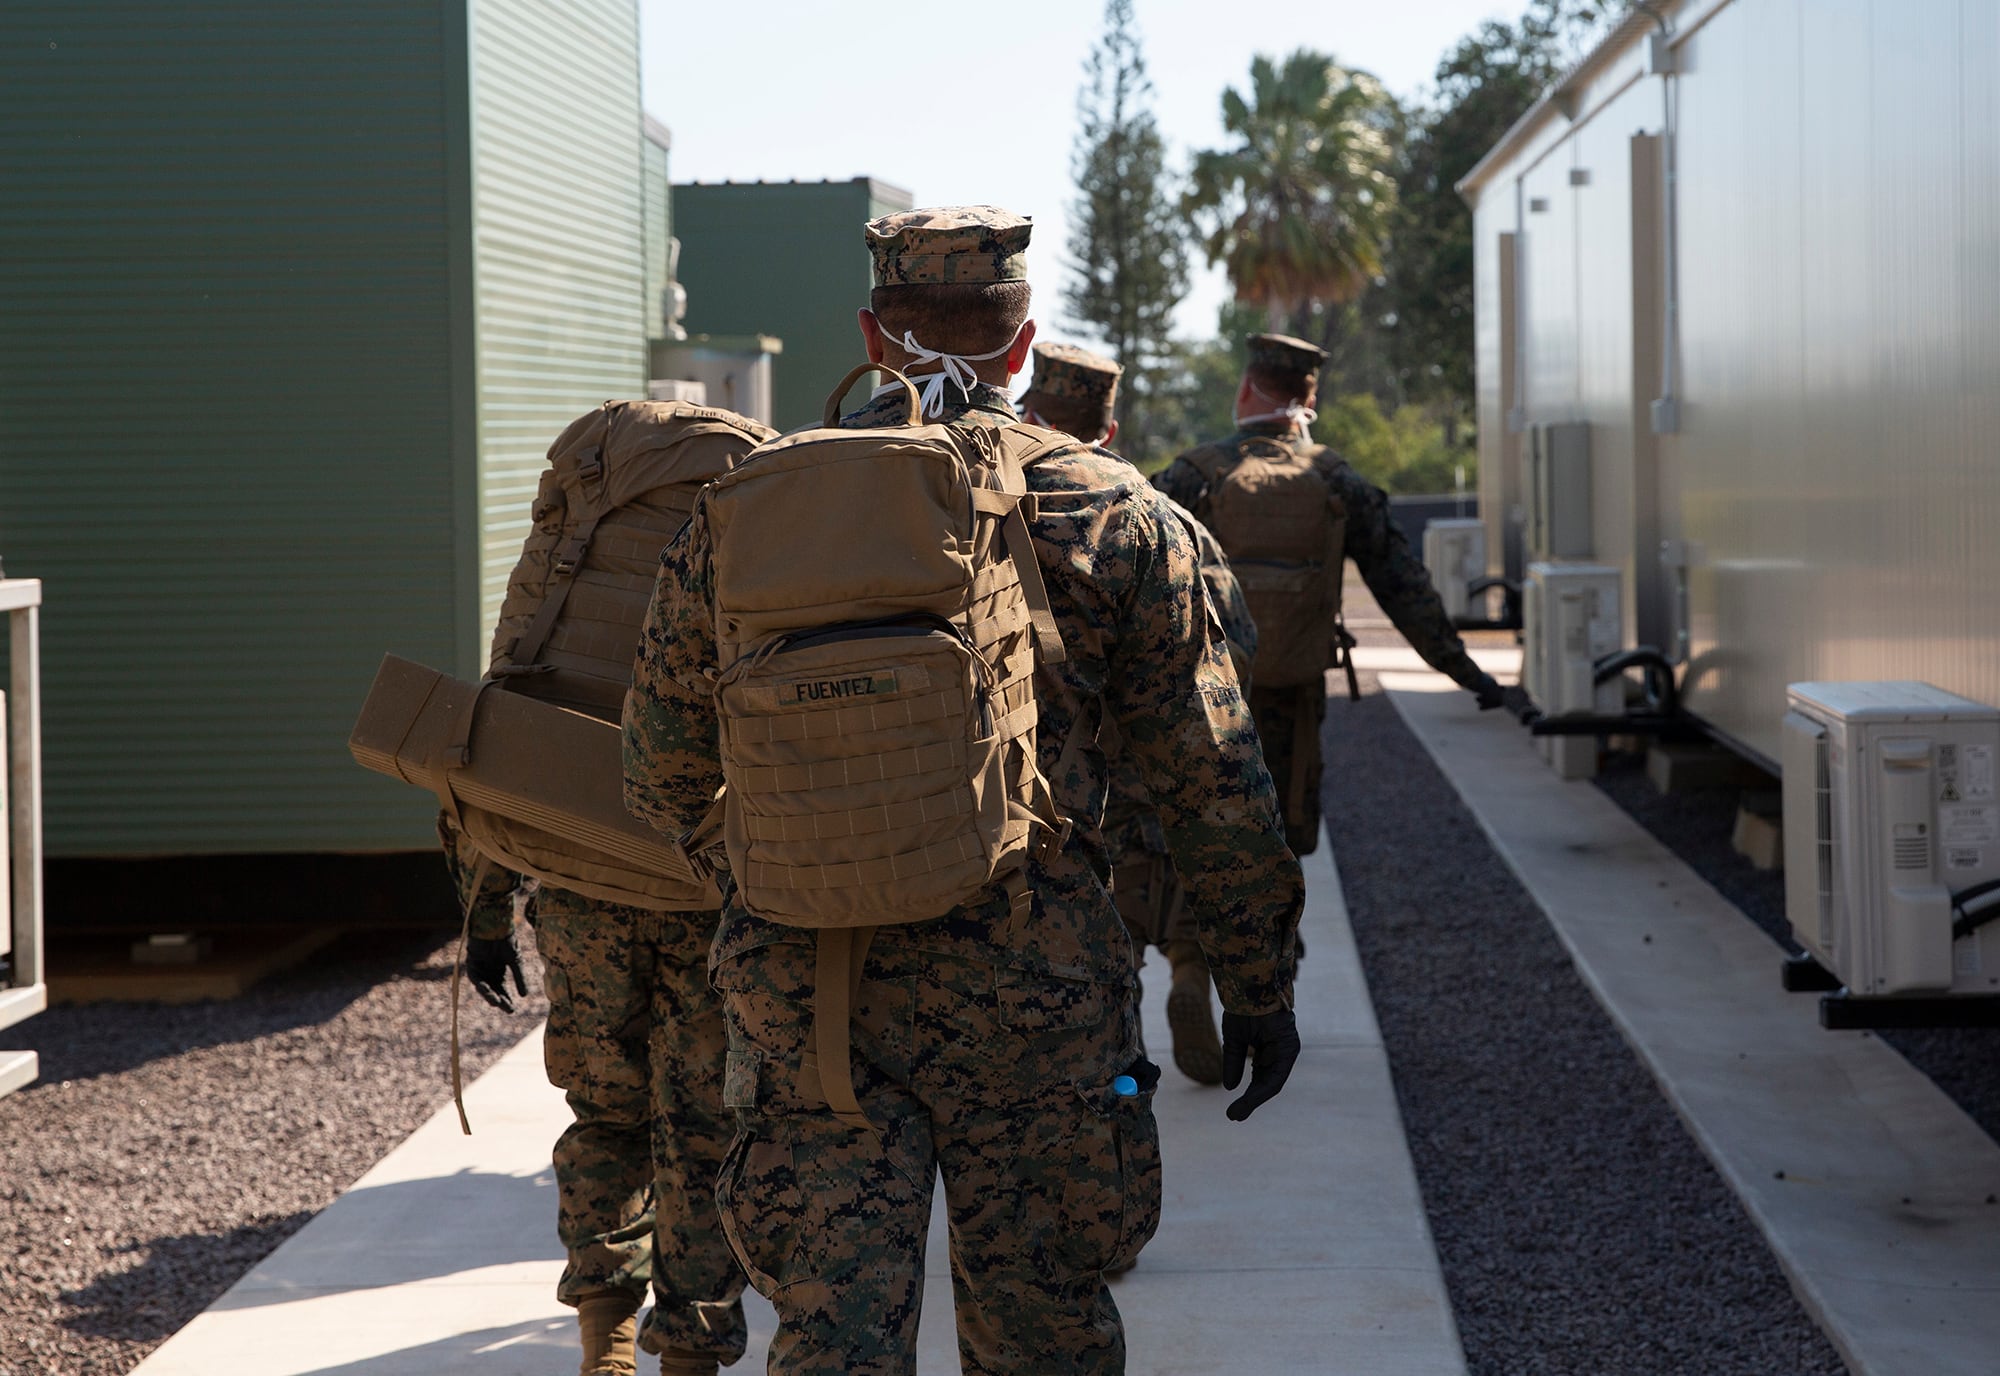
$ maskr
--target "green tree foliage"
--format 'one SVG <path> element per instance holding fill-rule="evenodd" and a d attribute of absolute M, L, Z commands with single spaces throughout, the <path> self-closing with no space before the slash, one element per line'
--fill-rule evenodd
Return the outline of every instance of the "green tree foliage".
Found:
<path fill-rule="evenodd" d="M 1163 144 L 1151 107 L 1152 90 L 1134 21 L 1132 0 L 1107 0 L 1104 32 L 1085 64 L 1086 79 L 1077 99 L 1079 130 L 1071 168 L 1078 190 L 1069 249 L 1071 260 L 1063 295 L 1065 306 L 1126 369 L 1118 411 L 1123 434 L 1118 447 L 1132 457 L 1144 457 L 1161 441 L 1155 397 L 1179 366 L 1170 338 L 1173 312 L 1188 290 L 1188 231 L 1167 186 Z"/>
<path fill-rule="evenodd" d="M 1372 393 L 1347 393 L 1322 406 L 1313 430 L 1316 438 L 1336 449 L 1363 477 L 1394 494 L 1431 494 L 1457 491 L 1461 473 L 1466 490 L 1477 488 L 1476 457 L 1469 448 L 1449 442 L 1445 426 L 1435 408 L 1409 404 L 1386 414 Z"/>
<path fill-rule="evenodd" d="M 1234 398 L 1246 358 L 1240 336 L 1228 336 L 1197 343 L 1175 342 L 1153 380 L 1147 399 L 1146 421 L 1149 426 L 1146 447 L 1129 446 L 1122 430 L 1116 445 L 1119 452 L 1148 474 L 1163 468 L 1172 458 L 1204 441 L 1234 432 Z"/>
<path fill-rule="evenodd" d="M 1222 307 L 1218 341 L 1186 347 L 1160 380 L 1155 449 L 1165 456 L 1233 429 L 1230 407 L 1241 366 L 1241 335 L 1269 327 L 1314 340 L 1331 354 L 1320 380 L 1319 438 L 1345 453 L 1362 473 L 1396 493 L 1453 491 L 1460 468 L 1473 484 L 1473 248 L 1471 216 L 1455 185 L 1607 28 L 1630 11 L 1632 0 L 1532 0 L 1517 23 L 1487 22 L 1448 51 L 1438 66 L 1436 92 L 1417 109 L 1405 111 L 1369 77 L 1309 51 L 1253 63 L 1248 96 L 1229 89 L 1222 98 L 1230 146 L 1197 154 L 1184 206 L 1198 224 L 1204 253 L 1227 270 L 1239 300 Z"/>
<path fill-rule="evenodd" d="M 1210 262 L 1224 266 L 1239 301 L 1263 305 L 1271 328 L 1284 329 L 1316 303 L 1347 303 L 1359 297 L 1380 272 L 1394 204 L 1393 136 L 1398 117 L 1394 103 L 1370 74 L 1340 67 L 1327 55 L 1301 50 L 1277 64 L 1262 55 L 1253 60 L 1248 98 L 1231 86 L 1221 101 L 1229 146 L 1196 153 L 1184 204 L 1203 231 L 1202 246 Z"/>

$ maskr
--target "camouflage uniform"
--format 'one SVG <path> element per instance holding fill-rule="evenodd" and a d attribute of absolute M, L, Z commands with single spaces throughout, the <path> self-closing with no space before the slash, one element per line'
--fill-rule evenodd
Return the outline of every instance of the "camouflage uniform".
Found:
<path fill-rule="evenodd" d="M 1105 832 L 1115 869 L 1114 897 L 1137 946 L 1156 945 L 1164 949 L 1169 941 L 1195 941 L 1199 936 L 1181 898 L 1164 830 L 1148 796 L 1142 772 L 1130 758 L 1118 751 L 1113 757 L 1110 788 L 1105 810 Z M 1194 541 L 1208 607 L 1225 642 L 1240 683 L 1247 685 L 1256 643 L 1256 629 L 1239 586 L 1212 534 L 1179 504 L 1168 499 L 1168 510 L 1180 520 Z"/>
<path fill-rule="evenodd" d="M 1134 468 L 1079 445 L 1040 461 L 1027 475 L 1039 508 L 1031 530 L 1069 658 L 1038 673 L 1040 762 L 1075 829 L 1060 851 L 1026 869 L 1031 910 L 1020 919 L 1001 886 L 933 921 L 878 929 L 868 953 L 854 1019 L 852 1078 L 874 1132 L 850 1129 L 827 1112 L 810 1058 L 815 936 L 726 905 L 714 952 L 714 979 L 724 995 L 730 1042 L 725 1098 L 739 1119 L 717 1194 L 738 1256 L 781 1316 L 770 1369 L 786 1373 L 911 1373 L 933 1177 L 945 1177 L 961 1363 L 967 1373 L 1123 1371 L 1123 1333 L 1102 1273 L 1125 1263 L 1152 1233 L 1161 1207 L 1157 1132 L 1137 1036 L 1131 945 L 1105 890 L 1109 867 L 1100 829 L 1107 766 L 1093 738 L 1109 718 L 1145 775 L 1168 836 L 1188 872 L 1189 901 L 1229 1008 L 1250 1014 L 1288 1007 L 1303 877 L 1283 843 L 1269 779 L 1223 646 L 1202 611 L 1193 545 Z M 714 704 L 701 675 L 716 668 L 707 513 L 702 507 L 665 556 L 625 711 L 627 806 L 674 834 L 701 818 L 721 781 Z M 968 278 L 939 252 L 948 280 L 1016 280 L 1027 222 L 984 218 L 967 253 L 1012 276 Z M 1013 423 L 1006 392 L 983 384 L 950 392 L 945 421 L 969 428 Z M 844 423 L 868 428 L 901 425 L 906 404 L 899 392 L 878 396 Z M 879 278 L 903 281 L 924 263 L 883 262 L 882 238 L 928 213 L 875 224 Z M 1111 1083 L 1122 1072 L 1143 1076 L 1140 1095 L 1119 1097 Z M 1062 750 L 1080 718 L 1083 745 Z"/>
<path fill-rule="evenodd" d="M 1344 513 L 1344 549 L 1385 613 L 1427 663 L 1469 690 L 1498 697 L 1500 687 L 1472 661 L 1438 596 L 1429 573 L 1391 517 L 1387 494 L 1360 476 L 1333 452 L 1317 446 L 1297 421 L 1283 418 L 1244 424 L 1235 434 L 1202 448 L 1238 452 L 1253 438 L 1276 439 L 1302 454 L 1312 455 L 1334 498 L 1332 520 Z M 1286 838 L 1299 855 L 1312 853 L 1319 843 L 1321 760 L 1318 730 L 1327 706 L 1324 691 L 1311 686 L 1263 689 L 1253 685 L 1249 699 L 1286 815 Z M 1184 454 L 1154 478 L 1157 488 L 1198 514 L 1208 484 Z M 1274 341 L 1267 348 L 1292 346 L 1320 351 L 1280 336 L 1252 336 L 1253 359 L 1260 341 Z"/>
<path fill-rule="evenodd" d="M 740 1297 L 746 1280 L 723 1236 L 714 1207 L 713 1184 L 729 1135 L 721 1099 L 725 1041 L 719 996 L 710 988 L 705 961 L 716 913 L 663 911 L 605 903 L 545 882 L 527 902 L 549 1004 L 544 1051 L 548 1079 L 564 1091 L 574 1118 L 553 1147 L 558 1233 L 568 1256 L 557 1297 L 571 1307 L 592 1293 L 622 1289 L 642 1302 L 650 1287 L 654 1304 L 638 1339 L 647 1350 L 706 1355 L 726 1364 L 743 1355 L 748 1335 Z M 518 876 L 489 865 L 470 911 L 469 936 L 496 939 L 512 935 Z M 475 874 L 446 827 L 441 827 L 462 900 Z"/>

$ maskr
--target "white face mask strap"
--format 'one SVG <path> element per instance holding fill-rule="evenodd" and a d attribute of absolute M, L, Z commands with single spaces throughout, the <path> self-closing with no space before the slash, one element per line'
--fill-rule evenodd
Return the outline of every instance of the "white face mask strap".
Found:
<path fill-rule="evenodd" d="M 1238 425 L 1245 425 L 1276 421 L 1286 421 L 1301 429 L 1308 428 L 1318 417 L 1317 410 L 1295 400 L 1285 404 L 1279 409 L 1252 415 L 1238 415 Z M 1275 399 L 1253 385 L 1249 388 L 1252 394 L 1268 403 L 1275 403 Z"/>
<path fill-rule="evenodd" d="M 944 407 L 944 386 L 947 379 L 968 395 L 978 382 L 976 370 L 970 365 L 1006 356 L 1019 338 L 1019 332 L 1004 345 L 987 353 L 972 355 L 952 354 L 929 349 L 917 341 L 912 330 L 906 330 L 900 340 L 895 340 L 884 327 L 883 337 L 910 355 L 913 361 L 911 367 L 938 361 L 942 365 L 940 371 L 912 376 L 912 381 L 922 380 L 920 396 L 922 414 L 927 417 L 941 416 Z"/>

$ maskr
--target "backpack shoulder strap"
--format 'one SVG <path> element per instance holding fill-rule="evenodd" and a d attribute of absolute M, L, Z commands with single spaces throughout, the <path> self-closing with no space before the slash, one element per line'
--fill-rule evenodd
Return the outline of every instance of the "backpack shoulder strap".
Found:
<path fill-rule="evenodd" d="M 1226 444 L 1216 442 L 1202 445 L 1180 456 L 1181 461 L 1185 462 L 1199 474 L 1206 487 L 1212 487 L 1225 470 L 1235 465 L 1240 459 L 1240 454 Z"/>
<path fill-rule="evenodd" d="M 574 481 L 562 481 L 570 523 L 563 540 L 551 554 L 551 570 L 543 601 L 533 621 L 507 652 L 508 667 L 534 665 L 558 621 L 597 526 L 606 513 L 604 469 L 615 418 L 625 403 L 608 402 L 596 412 L 596 422 L 576 435 L 579 442 L 551 452 L 550 461 L 560 480 L 567 474 Z M 581 511 L 574 498 L 582 496 Z"/>
<path fill-rule="evenodd" d="M 993 447 L 992 464 L 999 486 L 973 488 L 974 509 L 1003 518 L 1005 547 L 1016 568 L 1033 627 L 1038 663 L 1046 665 L 1064 662 L 1066 655 L 1027 522 L 1035 511 L 1035 499 L 1026 489 L 1025 469 L 1075 441 L 1071 437 L 1023 425 L 1010 425 L 999 430 Z"/>

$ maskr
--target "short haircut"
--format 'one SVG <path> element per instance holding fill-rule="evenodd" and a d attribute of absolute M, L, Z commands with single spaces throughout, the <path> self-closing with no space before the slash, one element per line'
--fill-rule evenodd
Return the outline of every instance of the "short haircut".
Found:
<path fill-rule="evenodd" d="M 1028 401 L 1031 408 L 1049 427 L 1071 435 L 1087 444 L 1100 440 L 1109 428 L 1113 416 L 1110 408 L 1072 398 L 1045 398 L 1031 393 Z"/>
<path fill-rule="evenodd" d="M 870 304 L 890 344 L 898 347 L 906 331 L 927 349 L 963 355 L 979 355 L 1009 345 L 1028 317 L 1032 295 L 1029 282 L 1017 280 L 991 283 L 909 284 L 873 288 Z"/>
<path fill-rule="evenodd" d="M 1282 402 L 1293 402 L 1303 400 L 1311 390 L 1317 376 L 1315 372 L 1275 368 L 1266 364 L 1253 362 L 1246 367 L 1245 374 L 1254 387 L 1269 397 Z"/>

